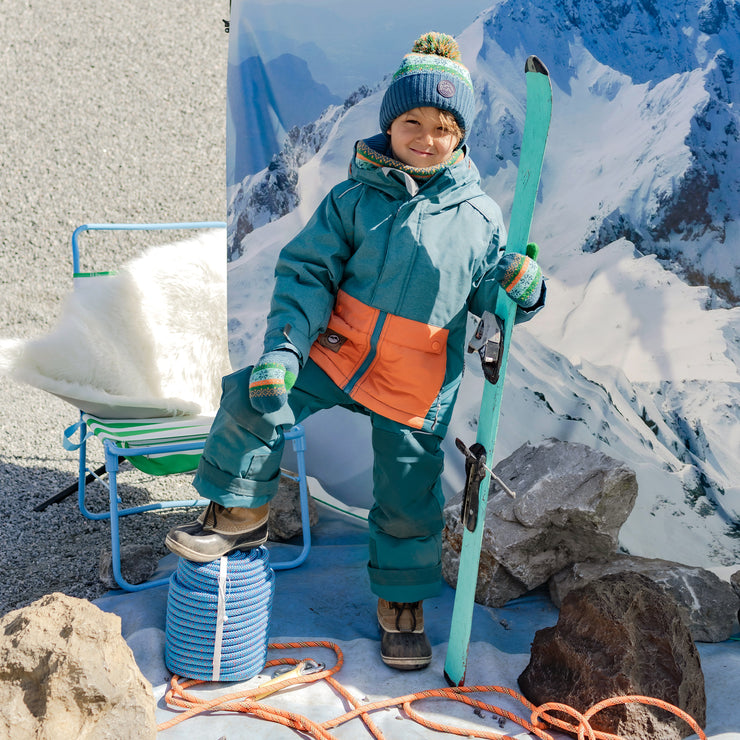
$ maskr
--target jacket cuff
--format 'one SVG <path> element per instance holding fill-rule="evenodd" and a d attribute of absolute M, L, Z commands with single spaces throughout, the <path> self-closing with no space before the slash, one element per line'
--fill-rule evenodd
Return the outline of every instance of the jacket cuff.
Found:
<path fill-rule="evenodd" d="M 543 280 L 539 297 L 537 302 L 529 308 L 524 308 L 520 306 L 517 307 L 516 318 L 516 323 L 520 323 L 530 319 L 544 307 L 546 300 L 546 295 L 547 291 L 546 286 L 546 282 Z"/>
<path fill-rule="evenodd" d="M 265 353 L 276 350 L 287 350 L 293 352 L 298 358 L 301 368 L 303 366 L 310 350 L 311 344 L 306 336 L 302 333 L 293 328 L 288 328 L 288 332 L 281 330 L 274 330 L 267 332 L 264 339 L 263 352 Z"/>

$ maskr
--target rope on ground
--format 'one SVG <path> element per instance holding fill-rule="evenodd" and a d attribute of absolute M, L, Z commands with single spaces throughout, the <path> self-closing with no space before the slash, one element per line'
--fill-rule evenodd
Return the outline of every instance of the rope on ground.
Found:
<path fill-rule="evenodd" d="M 412 703 L 426 699 L 441 699 L 457 701 L 512 721 L 543 740 L 555 740 L 546 729 L 553 728 L 577 735 L 579 740 L 624 740 L 618 736 L 596 730 L 589 724 L 592 717 L 608 707 L 624 704 L 639 703 L 658 707 L 676 715 L 686 722 L 698 736 L 699 740 L 706 740 L 706 735 L 696 721 L 684 711 L 663 700 L 638 695 L 614 697 L 598 703 L 582 713 L 564 704 L 547 703 L 537 707 L 516 691 L 500 686 L 464 686 L 433 689 L 369 703 L 361 703 L 332 676 L 342 668 L 345 659 L 339 646 L 329 641 L 304 641 L 269 644 L 269 650 L 320 648 L 332 649 L 336 656 L 335 666 L 311 674 L 287 677 L 283 680 L 270 682 L 270 693 L 292 686 L 324 680 L 353 708 L 340 716 L 320 724 L 302 715 L 277 708 L 253 698 L 265 694 L 264 687 L 258 686 L 205 700 L 188 691 L 192 686 L 207 682 L 195 679 L 183 680 L 175 674 L 165 697 L 166 704 L 186 710 L 174 718 L 159 725 L 157 731 L 163 731 L 199 714 L 215 711 L 227 711 L 243 713 L 259 719 L 278 723 L 321 740 L 337 740 L 328 730 L 359 717 L 375 740 L 385 740 L 384 735 L 371 719 L 370 712 L 400 706 L 410 719 L 429 729 L 461 736 L 498 740 L 516 740 L 510 736 L 481 728 L 461 728 L 427 719 L 411 708 Z M 493 693 L 504 694 L 518 701 L 532 713 L 529 721 L 502 708 L 469 696 L 477 693 Z M 265 667 L 280 665 L 297 665 L 302 661 L 294 658 L 279 658 L 267 661 Z M 571 722 L 552 716 L 551 712 L 561 712 L 575 721 Z"/>

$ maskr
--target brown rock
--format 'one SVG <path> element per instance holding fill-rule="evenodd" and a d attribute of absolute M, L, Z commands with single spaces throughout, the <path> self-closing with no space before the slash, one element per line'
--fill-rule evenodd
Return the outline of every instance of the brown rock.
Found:
<path fill-rule="evenodd" d="M 569 593 L 563 601 L 557 625 L 536 632 L 529 665 L 519 677 L 519 684 L 525 696 L 536 705 L 552 701 L 562 702 L 582 712 L 603 700 L 617 696 L 635 694 L 660 699 L 684 710 L 703 726 L 706 718 L 706 695 L 698 652 L 674 600 L 637 572 L 605 576 Z M 592 717 L 591 724 L 594 729 L 634 740 L 676 740 L 694 733 L 687 723 L 667 711 L 643 704 L 626 704 L 607 709 Z"/>
<path fill-rule="evenodd" d="M 121 636 L 120 618 L 101 610 L 89 602 L 54 592 L 22 609 L 9 612 L 0 621 L 0 725 L 0 736 L 20 740 L 58 740 L 62 738 L 86 738 L 98 740 L 143 740 L 156 737 L 155 703 L 151 686 L 141 675 L 130 649 Z"/>
<path fill-rule="evenodd" d="M 288 473 L 281 476 L 277 493 L 270 501 L 270 506 L 268 526 L 269 536 L 272 541 L 286 541 L 302 533 L 302 520 L 300 504 L 299 483 L 291 477 L 295 473 Z M 315 526 L 318 521 L 318 511 L 314 500 L 309 495 L 308 504 L 310 526 Z"/>

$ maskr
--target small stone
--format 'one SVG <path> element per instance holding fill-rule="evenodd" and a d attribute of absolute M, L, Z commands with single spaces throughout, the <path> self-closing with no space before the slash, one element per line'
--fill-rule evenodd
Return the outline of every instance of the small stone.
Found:
<path fill-rule="evenodd" d="M 302 519 L 300 503 L 299 482 L 291 477 L 296 475 L 288 471 L 288 475 L 281 475 L 278 491 L 270 501 L 268 528 L 270 539 L 274 541 L 287 541 L 302 533 Z M 310 526 L 315 526 L 318 521 L 318 511 L 314 500 L 309 495 L 308 504 Z"/>
<path fill-rule="evenodd" d="M 120 549 L 121 565 L 121 574 L 128 583 L 136 585 L 148 581 L 155 572 L 158 566 L 158 558 L 153 548 L 148 545 L 122 545 Z M 101 581 L 110 588 L 115 589 L 121 588 L 116 582 L 113 575 L 112 554 L 110 548 L 101 552 L 99 563 L 99 576 Z"/>

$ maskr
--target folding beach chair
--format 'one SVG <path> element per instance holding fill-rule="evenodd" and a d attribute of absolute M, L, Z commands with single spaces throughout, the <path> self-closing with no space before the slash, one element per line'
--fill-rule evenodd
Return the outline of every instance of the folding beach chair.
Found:
<path fill-rule="evenodd" d="M 120 517 L 162 509 L 203 506 L 208 503 L 205 499 L 197 499 L 153 502 L 145 505 L 125 508 L 120 498 L 118 484 L 120 462 L 125 459 L 145 474 L 158 476 L 189 472 L 196 469 L 213 420 L 211 416 L 195 415 L 161 416 L 154 418 L 135 418 L 137 409 L 121 409 L 123 418 L 107 418 L 116 412 L 108 408 L 98 409 L 93 406 L 80 411 L 80 419 L 64 431 L 63 443 L 66 449 L 80 453 L 77 487 L 79 509 L 86 518 L 94 520 L 110 520 L 112 561 L 114 580 L 123 590 L 136 591 L 166 584 L 169 579 L 163 578 L 139 584 L 129 583 L 121 574 Z M 302 522 L 303 548 L 296 558 L 288 561 L 271 563 L 271 567 L 276 570 L 298 567 L 304 562 L 310 549 L 310 533 L 307 484 L 305 466 L 305 437 L 302 427 L 297 425 L 286 433 L 285 438 L 291 440 L 295 451 L 298 473 L 294 476 L 284 471 L 284 475 L 298 482 Z M 97 278 L 107 273 L 80 273 L 79 235 L 87 231 L 197 229 L 226 227 L 222 222 L 187 222 L 163 224 L 86 224 L 77 228 L 72 235 L 73 267 L 75 278 Z M 87 485 L 96 478 L 108 487 L 109 503 L 107 510 L 96 512 L 89 510 L 86 500 Z M 96 437 L 102 444 L 105 464 L 94 471 L 88 464 L 88 441 Z"/>

